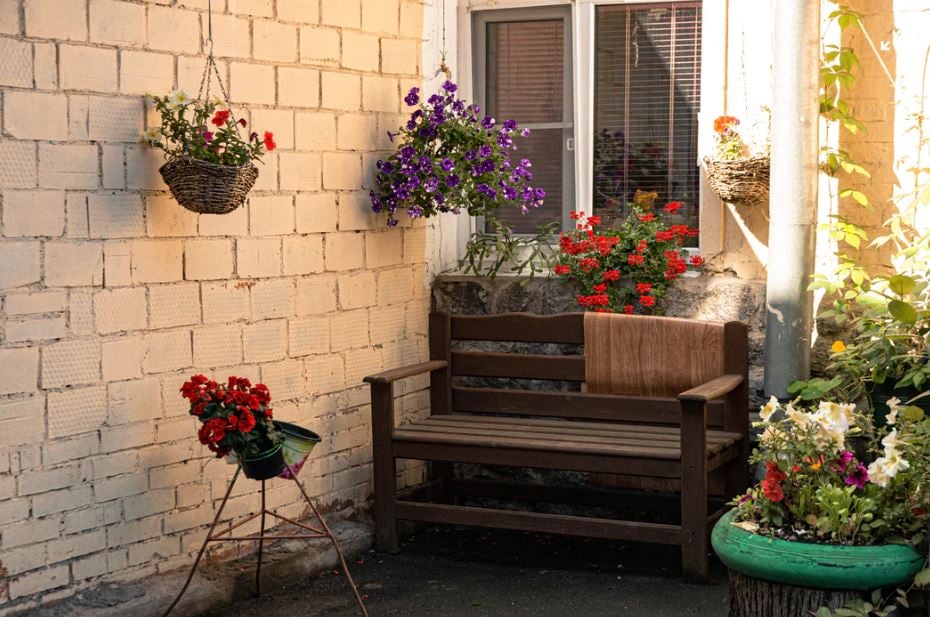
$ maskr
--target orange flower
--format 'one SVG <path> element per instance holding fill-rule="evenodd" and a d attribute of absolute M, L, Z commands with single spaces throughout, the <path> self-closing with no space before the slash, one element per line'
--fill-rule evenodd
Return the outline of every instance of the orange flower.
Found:
<path fill-rule="evenodd" d="M 842 340 L 836 340 L 831 346 L 831 351 L 834 353 L 840 353 L 846 350 L 846 346 Z"/>
<path fill-rule="evenodd" d="M 723 115 L 714 120 L 714 128 L 715 132 L 722 134 L 732 126 L 739 125 L 739 121 L 736 117 Z"/>

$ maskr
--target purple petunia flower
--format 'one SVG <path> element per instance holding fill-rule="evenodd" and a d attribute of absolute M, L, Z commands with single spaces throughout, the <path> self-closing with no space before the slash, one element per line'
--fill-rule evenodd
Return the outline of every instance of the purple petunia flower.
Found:
<path fill-rule="evenodd" d="M 493 152 L 491 146 L 484 144 L 479 147 L 478 151 L 478 155 L 483 158 L 490 157 Z"/>
<path fill-rule="evenodd" d="M 847 485 L 855 486 L 858 489 L 862 489 L 869 480 L 868 470 L 864 464 L 860 463 L 846 476 L 844 480 Z"/>
<path fill-rule="evenodd" d="M 495 125 L 495 119 L 489 116 L 485 116 L 481 122 L 481 126 L 486 129 L 492 129 Z"/>
<path fill-rule="evenodd" d="M 527 137 L 529 136 L 531 132 L 529 128 L 523 128 L 519 134 L 523 137 Z"/>
<path fill-rule="evenodd" d="M 419 101 L 419 88 L 415 87 L 412 87 L 404 99 L 405 103 L 409 106 L 415 106 Z"/>
<path fill-rule="evenodd" d="M 439 186 L 439 179 L 435 176 L 430 176 L 424 183 L 424 190 L 429 193 L 435 192 Z"/>
<path fill-rule="evenodd" d="M 445 178 L 445 182 L 448 187 L 453 188 L 460 184 L 460 177 L 455 174 L 450 174 Z"/>
<path fill-rule="evenodd" d="M 465 160 L 466 160 L 470 161 L 475 159 L 477 155 L 475 151 L 473 150 L 468 150 L 464 155 Z"/>
<path fill-rule="evenodd" d="M 509 132 L 515 130 L 518 126 L 516 121 L 512 119 L 505 121 L 503 128 L 504 130 Z"/>
<path fill-rule="evenodd" d="M 454 162 L 449 158 L 445 158 L 441 161 L 440 166 L 444 171 L 448 172 L 454 170 Z"/>
<path fill-rule="evenodd" d="M 442 89 L 447 92 L 452 93 L 456 92 L 458 88 L 456 84 L 449 80 L 447 80 L 442 84 Z"/>
<path fill-rule="evenodd" d="M 414 205 L 415 206 L 410 206 L 407 210 L 408 215 L 412 218 L 418 218 L 422 216 L 423 212 L 422 207 Z"/>
<path fill-rule="evenodd" d="M 415 155 L 416 151 L 412 146 L 408 145 L 402 147 L 400 151 L 400 160 L 406 163 Z"/>

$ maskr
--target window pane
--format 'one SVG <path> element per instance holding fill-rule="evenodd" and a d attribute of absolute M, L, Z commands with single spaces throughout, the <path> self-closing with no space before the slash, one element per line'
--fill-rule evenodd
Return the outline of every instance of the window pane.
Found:
<path fill-rule="evenodd" d="M 532 186 L 541 187 L 547 192 L 543 206 L 531 210 L 524 216 L 518 207 L 497 209 L 497 217 L 506 224 L 516 233 L 535 234 L 542 227 L 552 222 L 561 222 L 563 195 L 563 129 L 540 129 L 536 128 L 525 138 L 516 137 L 519 150 L 513 153 L 513 159 L 528 158 L 532 163 L 531 171 L 533 175 Z M 494 231 L 489 227 L 486 231 Z"/>
<path fill-rule="evenodd" d="M 682 3 L 666 7 L 638 8 L 634 6 L 600 6 L 596 14 L 596 54 L 594 178 L 595 210 L 598 214 L 623 216 L 637 191 L 656 194 L 656 203 L 683 201 L 687 205 L 680 212 L 682 221 L 697 227 L 699 175 L 697 163 L 697 116 L 700 92 L 700 7 L 694 3 Z"/>
<path fill-rule="evenodd" d="M 488 110 L 491 115 L 502 120 L 514 119 L 524 125 L 529 123 L 558 122 L 563 121 L 564 53 L 564 20 L 559 20 L 488 23 L 487 37 L 487 90 Z"/>

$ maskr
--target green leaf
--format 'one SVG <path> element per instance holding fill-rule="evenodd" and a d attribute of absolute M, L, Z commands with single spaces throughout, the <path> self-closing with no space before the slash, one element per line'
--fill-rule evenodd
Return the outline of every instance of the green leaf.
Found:
<path fill-rule="evenodd" d="M 918 316 L 917 310 L 910 304 L 906 302 L 898 300 L 893 300 L 888 303 L 888 310 L 895 319 L 905 324 L 912 324 L 916 323 Z"/>
<path fill-rule="evenodd" d="M 889 287 L 892 291 L 900 296 L 908 295 L 914 289 L 916 282 L 912 277 L 901 274 L 893 276 L 888 280 Z"/>

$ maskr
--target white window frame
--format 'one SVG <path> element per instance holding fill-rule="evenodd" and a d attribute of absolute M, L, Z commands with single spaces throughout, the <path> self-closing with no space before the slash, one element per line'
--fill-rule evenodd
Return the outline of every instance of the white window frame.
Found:
<path fill-rule="evenodd" d="M 593 202 L 594 93 L 595 31 L 596 6 L 673 3 L 677 0 L 460 0 L 457 9 L 459 84 L 464 96 L 475 97 L 472 12 L 564 6 L 571 6 L 574 137 L 574 209 L 590 215 Z M 726 37 L 725 14 L 726 0 L 702 0 L 702 88 L 698 119 L 699 123 L 698 162 L 712 140 L 711 119 L 720 113 L 723 107 L 723 89 L 722 60 Z M 723 213 L 723 206 L 701 182 L 700 191 L 700 247 L 709 241 L 703 230 L 713 228 L 715 237 L 723 231 L 715 224 L 718 211 Z M 473 217 L 464 217 L 468 224 L 459 226 L 458 235 L 461 255 L 468 239 L 478 226 Z M 689 253 L 700 254 L 702 249 L 686 249 Z"/>

